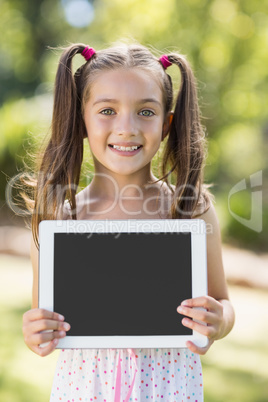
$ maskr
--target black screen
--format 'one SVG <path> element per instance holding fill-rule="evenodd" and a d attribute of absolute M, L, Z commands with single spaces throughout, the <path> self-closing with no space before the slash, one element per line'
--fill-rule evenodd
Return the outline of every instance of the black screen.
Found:
<path fill-rule="evenodd" d="M 192 331 L 181 324 L 182 316 L 177 313 L 176 308 L 180 305 L 181 301 L 192 297 L 191 273 L 191 233 L 160 233 L 156 234 L 136 233 L 111 234 L 87 233 L 56 233 L 54 245 L 54 311 L 64 315 L 66 321 L 70 323 L 71 329 L 67 334 L 72 336 L 151 335 L 191 335 Z"/>

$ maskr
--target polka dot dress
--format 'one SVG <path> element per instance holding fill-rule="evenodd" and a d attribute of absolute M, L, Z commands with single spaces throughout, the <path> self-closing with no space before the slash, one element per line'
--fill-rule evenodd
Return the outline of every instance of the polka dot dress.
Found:
<path fill-rule="evenodd" d="M 144 402 L 148 401 L 159 402 L 203 402 L 203 391 L 202 370 L 199 356 L 192 353 L 187 349 L 69 349 L 60 351 L 53 383 L 50 402 L 62 401 L 67 402 L 87 401 L 106 402 L 119 402 L 135 401 Z M 120 358 L 121 386 L 119 390 L 120 399 L 115 398 L 118 376 L 119 360 Z"/>

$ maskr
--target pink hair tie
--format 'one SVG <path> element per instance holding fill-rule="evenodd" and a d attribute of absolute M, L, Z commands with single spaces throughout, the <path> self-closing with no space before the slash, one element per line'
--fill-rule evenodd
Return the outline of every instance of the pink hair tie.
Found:
<path fill-rule="evenodd" d="M 173 62 L 170 62 L 167 55 L 162 55 L 159 59 L 159 60 L 163 66 L 164 69 L 166 69 L 173 64 L 171 63 Z"/>
<path fill-rule="evenodd" d="M 94 48 L 90 48 L 89 46 L 86 46 L 81 54 L 82 54 L 82 55 L 86 60 L 86 61 L 90 60 L 90 59 L 96 52 Z"/>

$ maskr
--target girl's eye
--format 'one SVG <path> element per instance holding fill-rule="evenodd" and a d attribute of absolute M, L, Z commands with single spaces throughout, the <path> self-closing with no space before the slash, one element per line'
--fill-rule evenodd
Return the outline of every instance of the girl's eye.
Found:
<path fill-rule="evenodd" d="M 155 115 L 153 114 L 155 113 L 150 110 L 144 110 L 140 112 L 141 115 L 145 117 L 149 117 Z"/>
<path fill-rule="evenodd" d="M 104 115 L 109 115 L 107 116 L 112 115 L 116 113 L 111 109 L 105 109 L 100 112 L 100 113 Z"/>

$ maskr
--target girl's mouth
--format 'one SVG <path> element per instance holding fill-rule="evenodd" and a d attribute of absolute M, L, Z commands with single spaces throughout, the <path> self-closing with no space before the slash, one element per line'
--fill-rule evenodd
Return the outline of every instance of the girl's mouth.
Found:
<path fill-rule="evenodd" d="M 109 147 L 111 151 L 118 155 L 123 156 L 134 156 L 139 153 L 142 148 L 142 145 L 125 145 L 113 144 L 109 144 Z"/>
<path fill-rule="evenodd" d="M 142 145 L 135 145 L 127 146 L 125 147 L 121 145 L 117 145 L 109 144 L 109 147 L 118 151 L 123 152 L 132 152 L 136 151 L 142 147 Z"/>

